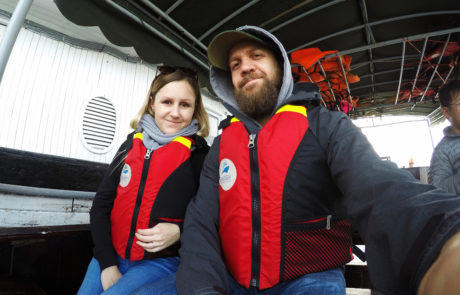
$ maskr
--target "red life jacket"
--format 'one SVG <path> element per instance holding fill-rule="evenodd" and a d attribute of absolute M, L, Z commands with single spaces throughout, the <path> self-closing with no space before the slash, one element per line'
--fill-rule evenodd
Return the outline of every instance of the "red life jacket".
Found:
<path fill-rule="evenodd" d="M 281 281 L 298 277 L 307 273 L 325 270 L 344 264 L 350 260 L 350 246 L 349 223 L 342 220 L 331 222 L 332 216 L 310 216 L 305 213 L 303 221 L 289 225 L 285 217 L 285 211 L 288 206 L 296 206 L 295 200 L 299 198 L 322 198 L 318 196 L 309 196 L 308 191 L 300 194 L 285 191 L 286 178 L 296 178 L 296 173 L 292 171 L 293 159 L 308 129 L 307 113 L 305 106 L 286 105 L 281 108 L 275 114 L 256 135 L 249 135 L 243 123 L 233 117 L 229 126 L 224 129 L 221 136 L 219 159 L 219 184 L 220 224 L 219 231 L 225 262 L 230 272 L 238 283 L 246 287 L 255 286 L 261 289 L 270 288 Z M 318 225 L 312 230 L 304 230 L 312 224 Z"/>
<path fill-rule="evenodd" d="M 176 170 L 190 158 L 191 139 L 186 137 L 178 137 L 168 144 L 151 152 L 144 147 L 142 140 L 142 133 L 135 133 L 132 146 L 125 160 L 117 190 L 117 195 L 111 213 L 111 228 L 112 240 L 115 250 L 123 259 L 140 260 L 144 258 L 144 249 L 136 244 L 137 239 L 134 235 L 137 229 L 145 229 L 153 226 L 158 222 L 182 222 L 189 199 L 185 196 L 175 196 L 172 186 L 190 186 L 188 180 L 175 179 L 175 181 L 169 181 Z M 172 204 L 165 210 L 157 208 L 166 204 Z M 188 187 L 192 192 L 194 187 Z"/>

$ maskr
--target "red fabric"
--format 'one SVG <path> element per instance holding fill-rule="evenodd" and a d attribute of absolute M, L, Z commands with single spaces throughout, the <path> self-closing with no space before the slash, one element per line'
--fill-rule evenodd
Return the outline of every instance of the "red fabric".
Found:
<path fill-rule="evenodd" d="M 317 84 L 320 89 L 321 95 L 327 106 L 331 109 L 336 109 L 335 100 L 331 92 L 331 88 L 335 96 L 340 96 L 338 100 L 342 110 L 346 113 L 350 112 L 354 106 L 354 104 L 349 103 L 350 99 L 347 89 L 347 84 L 355 83 L 360 81 L 360 77 L 349 72 L 352 59 L 351 56 L 345 55 L 340 56 L 341 60 L 336 57 L 324 58 L 326 55 L 336 53 L 336 50 L 328 51 L 322 51 L 315 47 L 295 51 L 291 55 L 291 63 L 303 65 L 304 69 L 298 66 L 292 68 L 293 77 L 295 82 L 311 82 Z M 345 71 L 347 82 L 343 76 L 343 71 Z M 316 62 L 320 60 L 322 68 Z M 308 78 L 305 71 L 308 71 Z M 323 75 L 323 69 L 326 76 Z"/>
<path fill-rule="evenodd" d="M 128 239 L 130 232 L 132 215 L 134 210 L 137 193 L 139 188 L 142 171 L 143 161 L 144 163 L 143 155 L 145 155 L 146 150 L 139 138 L 133 138 L 133 145 L 125 160 L 125 163 L 129 163 L 131 170 L 131 179 L 128 186 L 124 187 L 118 186 L 117 191 L 117 196 L 115 200 L 111 214 L 112 240 L 113 245 L 117 253 L 125 260 L 125 250 L 127 246 Z M 121 196 L 128 196 L 125 198 L 119 197 Z"/>
<path fill-rule="evenodd" d="M 133 146 L 124 162 L 131 167 L 131 179 L 128 185 L 125 187 L 118 186 L 117 194 L 111 214 L 112 234 L 112 241 L 115 249 L 120 256 L 124 259 L 128 240 L 130 233 L 134 209 L 139 188 L 146 149 L 140 139 L 136 138 L 133 141 Z M 138 217 L 136 223 L 136 229 L 143 229 L 148 228 L 151 210 L 156 198 L 157 194 L 165 180 L 184 162 L 190 157 L 190 149 L 181 143 L 174 141 L 158 149 L 151 153 L 150 164 Z M 143 259 L 144 254 L 144 249 L 136 244 L 137 238 L 134 237 L 130 255 L 130 261 Z"/>
<path fill-rule="evenodd" d="M 259 133 L 258 146 L 258 152 L 260 176 L 261 208 L 261 223 L 262 227 L 261 238 L 261 271 L 259 288 L 263 289 L 271 287 L 279 282 L 281 243 L 281 230 L 282 200 L 283 190 L 287 172 L 294 154 L 308 127 L 308 122 L 306 117 L 300 113 L 292 112 L 281 112 L 274 115 Z"/>
<path fill-rule="evenodd" d="M 220 211 L 220 225 L 219 232 L 226 265 L 232 275 L 239 283 L 248 288 L 251 275 L 252 223 L 251 193 L 249 155 L 248 148 L 248 134 L 245 128 L 241 122 L 233 122 L 231 126 L 225 129 L 221 137 L 219 163 L 225 158 L 231 160 L 234 164 L 237 172 L 235 184 L 228 191 L 224 191 L 219 184 Z"/>
<path fill-rule="evenodd" d="M 307 273 L 318 272 L 333 268 L 346 263 L 351 260 L 350 243 L 350 222 L 343 220 L 332 225 L 330 231 L 323 227 L 315 230 L 305 231 L 292 231 L 285 233 L 286 245 L 284 256 L 285 262 L 284 266 L 283 279 L 287 280 L 295 278 Z"/>
<path fill-rule="evenodd" d="M 177 223 L 182 222 L 185 220 L 183 219 L 166 218 L 157 218 L 157 219 L 168 222 L 172 222 Z"/>
<path fill-rule="evenodd" d="M 283 189 L 287 171 L 297 148 L 308 127 L 308 122 L 305 116 L 296 112 L 285 111 L 274 115 L 258 134 L 257 139 L 258 156 L 259 164 L 260 198 L 261 214 L 255 218 L 261 218 L 261 252 L 259 289 L 264 289 L 279 283 L 281 258 L 281 225 Z M 252 226 L 253 222 L 252 209 L 250 163 L 248 144 L 249 135 L 241 122 L 234 122 L 224 130 L 221 137 L 219 163 L 224 159 L 229 159 L 234 163 L 237 173 L 236 182 L 227 192 L 219 185 L 220 209 L 220 227 L 219 232 L 226 264 L 230 272 L 239 283 L 248 289 L 251 277 L 252 249 Z"/>
<path fill-rule="evenodd" d="M 314 64 L 321 58 L 329 54 L 336 53 L 337 51 L 338 50 L 326 51 L 321 51 L 319 48 L 315 47 L 310 47 L 312 48 L 308 48 L 295 51 L 291 53 L 291 63 L 296 63 L 302 65 L 308 71 L 310 67 Z"/>

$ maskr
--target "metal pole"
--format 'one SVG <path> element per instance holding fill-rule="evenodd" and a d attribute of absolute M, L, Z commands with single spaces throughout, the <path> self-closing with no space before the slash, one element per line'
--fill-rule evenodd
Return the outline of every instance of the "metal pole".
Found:
<path fill-rule="evenodd" d="M 292 52 L 302 48 L 308 47 L 312 45 L 320 42 L 324 40 L 329 39 L 341 35 L 358 30 L 365 28 L 367 26 L 371 27 L 373 26 L 380 25 L 385 23 L 398 21 L 407 19 L 420 17 L 433 15 L 452 14 L 460 14 L 460 10 L 452 10 L 448 11 L 437 11 L 421 13 L 414 14 L 395 17 L 361 25 L 346 29 L 317 39 L 301 45 L 288 51 L 288 53 L 292 53 Z M 348 54 L 353 52 L 340 52 L 340 54 Z M 365 49 L 372 48 L 378 48 L 376 47 L 372 46 Z M 416 39 L 422 38 L 421 36 Z M 329 55 L 325 58 L 330 57 Z"/>
<path fill-rule="evenodd" d="M 299 19 L 303 18 L 309 15 L 326 8 L 330 6 L 332 6 L 341 2 L 343 2 L 346 0 L 335 0 L 320 6 L 307 11 L 301 14 L 289 19 L 288 21 L 284 22 L 277 26 L 269 30 L 272 33 Z"/>
<path fill-rule="evenodd" d="M 183 0 L 178 0 L 165 11 L 166 14 L 169 14 L 183 2 L 185 1 Z"/>
<path fill-rule="evenodd" d="M 420 100 L 420 102 L 422 102 L 426 94 L 433 79 L 441 62 L 448 44 L 450 40 L 451 33 L 449 33 L 447 37 L 446 43 L 445 43 L 440 56 L 439 57 L 438 62 L 434 70 L 428 83 L 422 96 Z"/>
<path fill-rule="evenodd" d="M 326 81 L 331 92 L 332 96 L 334 100 L 334 102 L 337 102 L 337 100 L 335 96 L 334 92 L 330 83 L 328 79 L 327 78 L 326 72 L 325 72 L 324 68 L 323 68 L 320 60 L 319 59 L 316 63 L 318 64 Z M 340 111 L 340 107 L 336 104 L 338 111 Z"/>
<path fill-rule="evenodd" d="M 28 10 L 29 10 L 33 0 L 20 0 L 17 5 L 8 23 L 5 33 L 2 38 L 0 42 L 0 83 L 1 83 L 3 75 L 15 42 L 23 23 L 24 23 Z"/>
<path fill-rule="evenodd" d="M 300 65 L 300 68 L 301 66 L 304 73 L 305 73 L 307 78 L 308 78 L 311 83 L 314 83 L 304 66 Z"/>
<path fill-rule="evenodd" d="M 307 70 L 301 65 L 299 65 L 303 68 L 302 69 L 311 83 L 314 83 L 311 78 L 310 75 L 309 75 Z M 323 104 L 323 105 L 327 107 L 327 105 L 322 96 L 322 94 L 320 97 L 321 101 Z"/>
<path fill-rule="evenodd" d="M 373 49 L 396 44 L 403 42 L 421 39 L 424 38 L 428 38 L 436 36 L 446 35 L 447 34 L 460 32 L 460 28 L 458 27 L 449 29 L 443 30 L 427 33 L 415 35 L 404 38 L 399 38 L 391 40 L 381 42 L 369 45 L 357 47 L 351 49 L 338 52 L 338 54 L 343 55 L 347 55 L 366 50 L 373 47 Z M 335 57 L 335 53 L 324 56 L 323 58 Z M 288 54 L 294 51 L 298 49 L 291 49 Z M 354 68 L 357 66 L 355 64 Z M 303 47 L 299 47 L 299 49 Z"/>
<path fill-rule="evenodd" d="M 209 70 L 209 66 L 204 62 L 191 53 L 164 34 L 163 33 L 147 23 L 144 22 L 138 17 L 133 14 L 128 10 L 116 3 L 108 0 L 104 0 L 105 4 L 106 3 L 119 12 L 130 18 L 134 22 L 143 27 L 158 37 L 177 50 L 181 52 L 197 64 L 207 70 Z"/>
<path fill-rule="evenodd" d="M 307 78 L 309 79 L 310 83 L 317 84 L 315 83 L 314 83 L 304 66 L 300 64 L 293 63 L 292 65 L 291 63 L 291 67 L 295 66 L 297 67 L 301 67 L 303 71 L 306 75 Z M 321 101 L 323 104 L 323 105 L 327 107 L 327 105 L 322 96 L 321 94 Z"/>
<path fill-rule="evenodd" d="M 427 123 L 427 125 L 429 133 L 432 146 L 433 150 L 435 146 L 434 147 L 434 143 L 432 135 L 430 122 L 428 118 L 425 118 L 425 120 Z"/>
<path fill-rule="evenodd" d="M 443 86 L 446 82 L 447 84 L 447 82 L 455 67 L 456 66 L 452 66 L 451 68 L 450 66 L 450 69 L 445 79 L 444 78 Z"/>
<path fill-rule="evenodd" d="M 177 29 L 187 37 L 191 39 L 197 45 L 202 49 L 205 50 L 208 48 L 204 44 L 189 32 L 173 19 L 159 8 L 155 5 L 149 1 L 145 0 L 141 0 L 142 3 L 153 10 L 163 18 L 167 20 L 173 27 Z"/>
<path fill-rule="evenodd" d="M 223 24 L 237 16 L 239 14 L 258 2 L 261 0 L 254 0 L 250 2 L 241 7 L 237 10 L 226 17 L 219 22 L 199 37 L 198 36 L 198 40 L 202 40 L 206 37 L 213 32 Z"/>
<path fill-rule="evenodd" d="M 401 63 L 400 75 L 399 79 L 398 88 L 395 101 L 395 104 L 397 104 L 399 96 L 400 89 L 403 75 L 404 67 L 405 50 L 406 46 L 406 42 L 403 42 L 402 54 Z"/>
<path fill-rule="evenodd" d="M 337 57 L 340 63 L 343 76 L 346 84 L 347 90 L 349 97 L 352 108 L 353 111 L 354 109 L 351 93 L 347 79 L 346 74 L 343 63 L 341 57 L 341 55 L 337 54 Z"/>
<path fill-rule="evenodd" d="M 413 91 L 414 91 L 418 77 L 418 75 L 420 71 L 421 65 L 423 61 L 425 52 L 428 39 L 427 36 L 424 40 L 423 48 L 421 54 L 419 63 L 416 74 L 414 80 L 412 89 L 410 93 L 410 95 L 408 101 L 409 103 L 411 100 Z"/>

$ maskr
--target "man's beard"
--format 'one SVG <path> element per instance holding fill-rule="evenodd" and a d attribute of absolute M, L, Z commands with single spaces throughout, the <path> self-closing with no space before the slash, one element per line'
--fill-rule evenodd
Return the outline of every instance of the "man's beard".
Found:
<path fill-rule="evenodd" d="M 267 79 L 265 75 L 262 78 L 264 83 L 261 85 L 260 89 L 251 93 L 247 93 L 241 89 L 241 86 L 245 84 L 246 80 L 261 77 L 254 73 L 248 74 L 238 87 L 234 88 L 234 96 L 238 106 L 243 113 L 257 121 L 264 119 L 270 115 L 276 106 L 281 84 L 281 78 L 280 71 L 276 71 L 274 79 Z"/>

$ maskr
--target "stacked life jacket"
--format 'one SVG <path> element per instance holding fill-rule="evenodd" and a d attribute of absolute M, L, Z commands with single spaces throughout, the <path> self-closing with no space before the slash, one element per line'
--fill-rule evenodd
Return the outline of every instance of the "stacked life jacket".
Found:
<path fill-rule="evenodd" d="M 296 278 L 308 273 L 323 271 L 345 264 L 351 259 L 350 247 L 351 243 L 349 221 L 333 214 L 335 202 L 340 196 L 340 192 L 325 174 L 329 173 L 322 162 L 327 160 L 316 139 L 309 128 L 306 106 L 301 105 L 285 105 L 279 109 L 257 134 L 249 134 L 243 123 L 234 117 L 222 124 L 224 128 L 221 136 L 219 158 L 219 188 L 220 222 L 219 232 L 224 259 L 228 269 L 237 282 L 248 289 L 251 285 L 261 290 L 271 287 L 282 281 Z"/>
<path fill-rule="evenodd" d="M 350 97 L 347 88 L 347 84 L 355 83 L 360 81 L 360 77 L 350 72 L 351 68 L 351 56 L 341 54 L 340 58 L 334 57 L 324 58 L 325 56 L 339 52 L 336 50 L 322 51 L 315 47 L 311 47 L 292 52 L 291 57 L 291 62 L 300 66 L 292 68 L 292 72 L 297 82 L 311 82 L 317 84 L 319 88 L 324 101 L 330 110 L 336 110 L 336 106 L 339 106 L 341 110 L 348 114 L 354 108 L 356 108 L 359 98 Z"/>
<path fill-rule="evenodd" d="M 116 196 L 111 214 L 111 226 L 112 240 L 115 250 L 122 259 L 139 260 L 143 259 L 145 254 L 143 248 L 136 244 L 137 239 L 135 235 L 136 230 L 150 228 L 161 222 L 182 223 L 188 203 L 196 192 L 197 186 L 194 180 L 192 165 L 190 160 L 192 139 L 185 137 L 178 137 L 168 144 L 153 151 L 146 149 L 142 141 L 142 133 L 134 133 L 132 147 L 127 154 L 121 174 Z"/>

